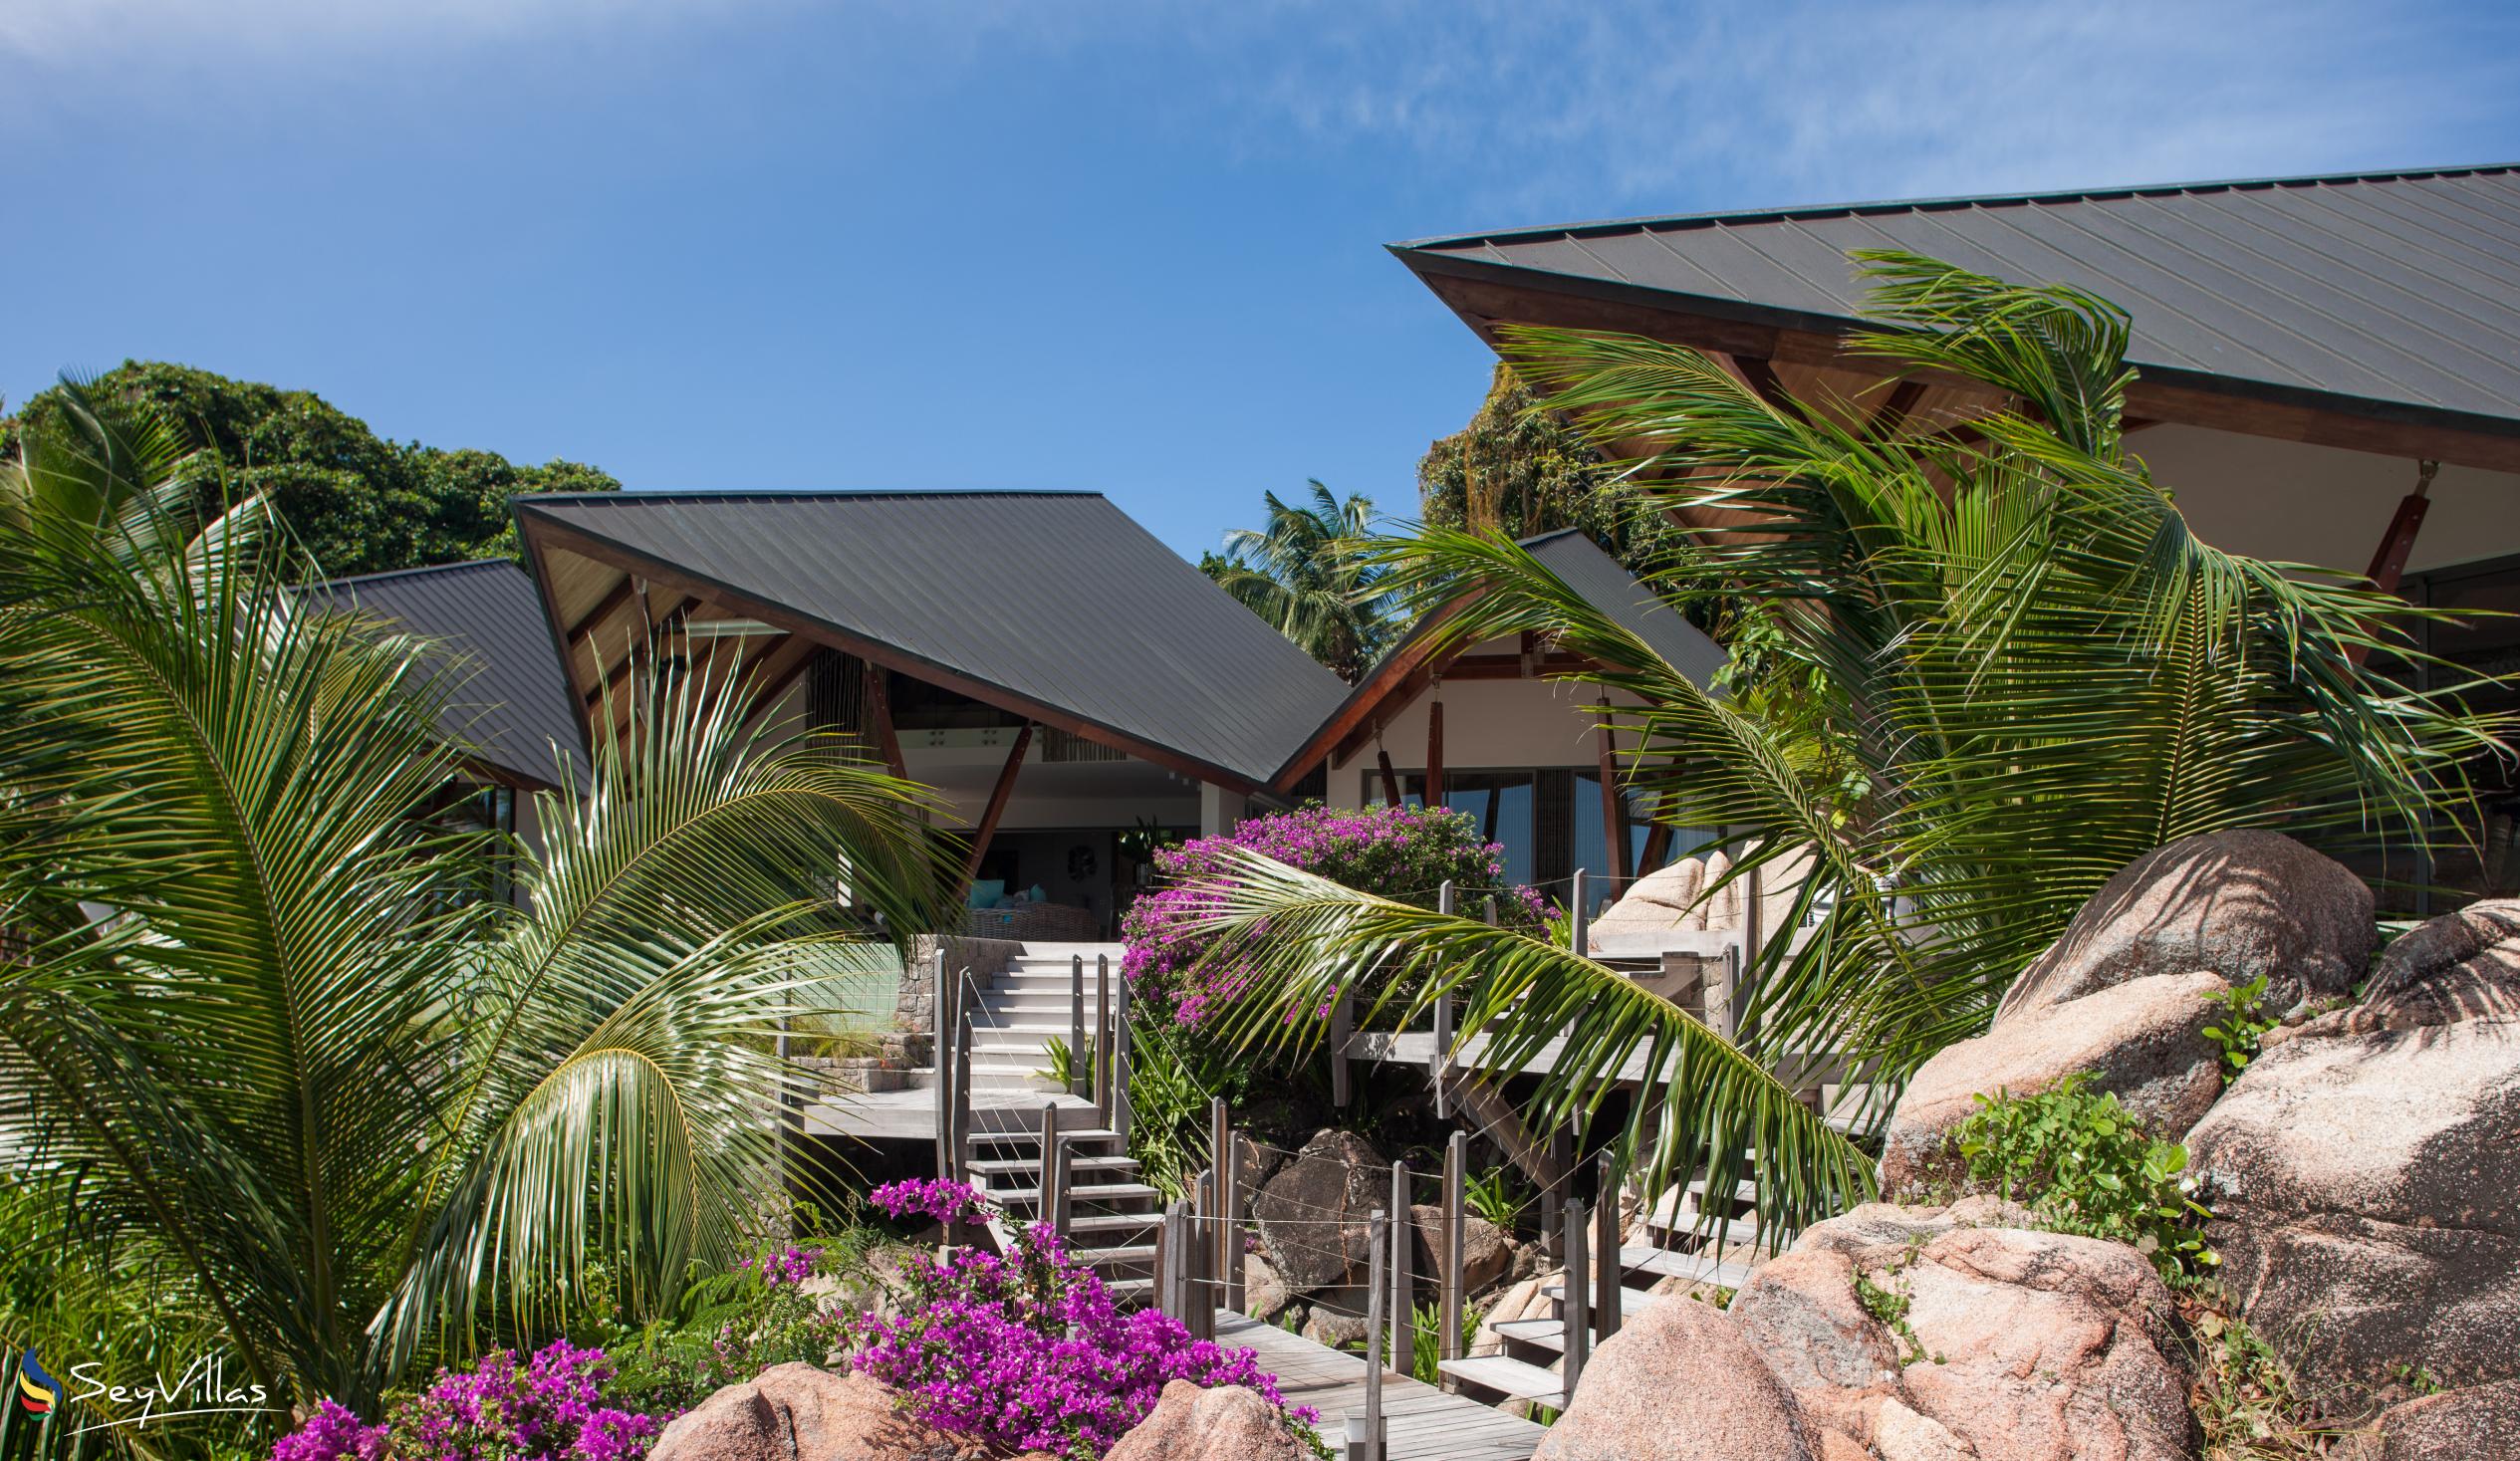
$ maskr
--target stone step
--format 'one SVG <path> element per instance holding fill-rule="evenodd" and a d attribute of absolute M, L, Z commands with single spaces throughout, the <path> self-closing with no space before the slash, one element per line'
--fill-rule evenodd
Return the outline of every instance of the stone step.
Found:
<path fill-rule="evenodd" d="M 1500 1354 L 1438 1361 L 1438 1371 L 1469 1384 L 1546 1407 L 1562 1409 L 1566 1403 L 1562 1378 L 1547 1368 Z"/>

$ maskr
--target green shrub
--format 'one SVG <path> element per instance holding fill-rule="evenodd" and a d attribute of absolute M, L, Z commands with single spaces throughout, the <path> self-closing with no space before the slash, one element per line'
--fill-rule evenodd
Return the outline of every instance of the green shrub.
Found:
<path fill-rule="evenodd" d="M 2215 1265 L 2219 1259 L 2203 1245 L 2195 1226 L 2207 1211 L 2189 1198 L 2184 1146 L 2148 1136 L 2112 1094 L 2088 1091 L 2089 1075 L 2076 1075 L 2035 1096 L 1977 1096 L 1977 1107 L 1951 1134 L 1972 1184 L 2029 1206 L 2043 1225 L 2058 1231 L 2129 1243 L 2147 1255 L 2167 1279 Z"/>
<path fill-rule="evenodd" d="M 2234 1081 L 2257 1054 L 2264 1034 L 2279 1022 L 2260 1009 L 2268 979 L 2262 974 L 2246 984 L 2204 998 L 2219 1008 L 2218 1023 L 2204 1027 L 2202 1034 L 2220 1050 L 2224 1084 Z"/>

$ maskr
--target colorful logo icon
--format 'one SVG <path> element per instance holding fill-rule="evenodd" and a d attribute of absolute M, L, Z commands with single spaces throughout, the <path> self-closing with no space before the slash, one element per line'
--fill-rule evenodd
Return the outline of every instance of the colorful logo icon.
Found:
<path fill-rule="evenodd" d="M 49 1414 L 61 1397 L 61 1386 L 42 1366 L 34 1350 L 28 1349 L 21 1358 L 18 1377 L 19 1401 L 27 1412 L 39 1415 Z"/>

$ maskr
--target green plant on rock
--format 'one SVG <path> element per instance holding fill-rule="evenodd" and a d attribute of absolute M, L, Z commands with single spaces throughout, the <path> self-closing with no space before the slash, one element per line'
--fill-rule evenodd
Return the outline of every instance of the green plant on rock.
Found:
<path fill-rule="evenodd" d="M 2217 1023 L 2204 1027 L 2201 1033 L 2219 1052 L 2225 1086 L 2236 1079 L 2257 1055 L 2264 1034 L 2280 1022 L 2262 1008 L 2268 977 L 2262 973 L 2246 984 L 2202 997 L 2217 1007 Z"/>
<path fill-rule="evenodd" d="M 1869 1274 L 1859 1273 L 1854 1280 L 1854 1291 L 1860 1305 L 1877 1321 L 1892 1332 L 1898 1340 L 1900 1362 L 1904 1364 L 1923 1357 L 1923 1347 L 1908 1319 L 1912 1299 L 1892 1274 L 1890 1285 L 1876 1282 Z"/>
<path fill-rule="evenodd" d="M 2184 1146 L 2149 1136 L 2112 1094 L 2090 1091 L 2088 1074 L 2077 1074 L 2034 1096 L 1976 1096 L 1976 1108 L 1949 1135 L 1971 1183 L 2028 1206 L 2043 1225 L 2054 1230 L 2127 1243 L 2144 1253 L 2168 1279 L 2212 1268 L 2220 1259 L 2204 1245 L 2195 1225 L 2208 1212 L 2189 1197 Z"/>
<path fill-rule="evenodd" d="M 1518 1172 L 1510 1166 L 1502 1165 L 1482 1171 L 1465 1174 L 1463 1199 L 1468 1210 L 1509 1235 L 1514 1232 L 1526 1200 L 1522 1195 L 1523 1183 Z"/>

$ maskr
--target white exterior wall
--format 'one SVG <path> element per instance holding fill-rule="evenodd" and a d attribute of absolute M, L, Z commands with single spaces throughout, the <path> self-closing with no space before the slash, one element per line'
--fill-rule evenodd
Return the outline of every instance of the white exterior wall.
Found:
<path fill-rule="evenodd" d="M 2400 501 L 2414 486 L 2417 465 L 2410 460 L 2166 423 L 2127 437 L 2130 450 L 2145 460 L 2156 483 L 2167 488 L 2197 534 L 2220 548 L 2264 559 L 2322 565 L 2356 573 L 2367 568 Z M 2520 476 L 2444 463 L 2429 493 L 2430 505 L 2408 565 L 2410 572 L 2520 552 Z"/>
<path fill-rule="evenodd" d="M 1563 680 L 1474 679 L 1445 682 L 1439 689 L 1444 708 L 1443 763 L 1447 773 L 1483 769 L 1598 768 L 1599 756 L 1593 717 L 1584 707 L 1597 701 L 1598 688 Z M 1438 694 L 1430 689 L 1398 712 L 1384 730 L 1382 744 L 1402 776 L 1425 767 L 1429 708 Z M 1328 806 L 1354 808 L 1380 799 L 1380 791 L 1367 795 L 1365 774 L 1377 772 L 1376 747 L 1369 742 L 1351 761 L 1331 765 L 1325 797 Z M 1471 646 L 1470 653 L 1514 653 L 1519 649 L 1515 640 L 1500 639 Z"/>

